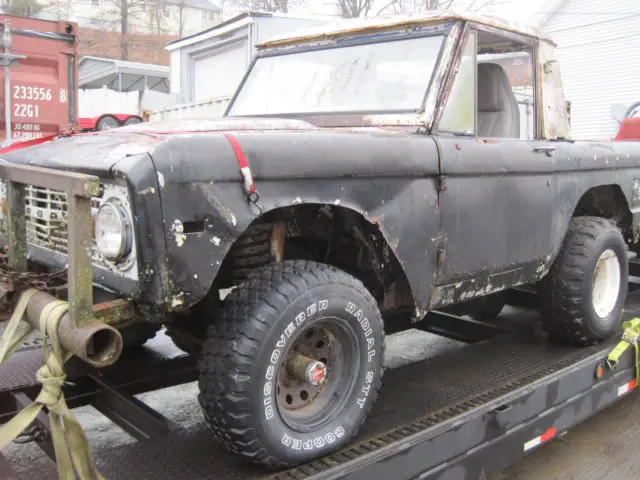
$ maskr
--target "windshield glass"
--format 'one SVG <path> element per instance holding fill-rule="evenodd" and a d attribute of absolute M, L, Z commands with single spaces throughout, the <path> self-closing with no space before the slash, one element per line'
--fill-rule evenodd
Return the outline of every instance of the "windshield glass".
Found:
<path fill-rule="evenodd" d="M 420 108 L 436 63 L 444 36 L 432 36 L 375 43 L 283 54 L 259 58 L 255 63 L 245 82 L 229 110 L 228 115 L 261 115 L 365 112 L 369 113 L 397 111 L 414 111 Z"/>

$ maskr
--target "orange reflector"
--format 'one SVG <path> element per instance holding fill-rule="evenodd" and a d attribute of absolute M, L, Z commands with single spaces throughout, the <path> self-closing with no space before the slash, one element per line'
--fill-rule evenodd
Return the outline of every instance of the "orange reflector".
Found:
<path fill-rule="evenodd" d="M 604 374 L 604 370 L 602 366 L 598 366 L 596 370 L 596 377 L 597 379 L 601 379 Z"/>

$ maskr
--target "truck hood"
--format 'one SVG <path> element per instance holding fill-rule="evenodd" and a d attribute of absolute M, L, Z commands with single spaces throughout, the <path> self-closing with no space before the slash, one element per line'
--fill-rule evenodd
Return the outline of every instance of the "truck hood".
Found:
<path fill-rule="evenodd" d="M 69 137 L 60 138 L 44 143 L 16 150 L 0 155 L 0 162 L 6 162 L 71 171 L 101 176 L 108 175 L 112 167 L 121 160 L 127 157 L 148 152 L 163 139 L 151 136 L 124 132 L 120 134 L 81 134 Z"/>
<path fill-rule="evenodd" d="M 153 133 L 165 134 L 198 133 L 230 131 L 262 131 L 285 130 L 309 130 L 318 129 L 313 125 L 305 121 L 293 119 L 271 118 L 239 117 L 223 117 L 219 118 L 195 118 L 172 120 L 150 123 L 143 123 L 121 128 L 117 131 Z"/>
<path fill-rule="evenodd" d="M 111 130 L 86 134 L 80 134 L 13 151 L 0 156 L 1 161 L 58 169 L 101 176 L 108 175 L 113 167 L 120 161 L 127 157 L 151 152 L 156 146 L 168 138 L 185 135 L 214 133 L 228 131 L 236 132 L 245 131 L 305 131 L 317 129 L 312 124 L 298 120 L 267 118 L 235 118 L 225 117 L 216 119 L 193 119 L 177 120 L 147 124 L 143 123 Z"/>

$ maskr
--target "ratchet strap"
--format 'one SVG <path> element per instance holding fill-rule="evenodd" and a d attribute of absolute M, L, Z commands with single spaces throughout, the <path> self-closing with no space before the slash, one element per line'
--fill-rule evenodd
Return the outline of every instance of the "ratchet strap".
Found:
<path fill-rule="evenodd" d="M 51 302 L 44 307 L 40 316 L 40 330 L 42 335 L 45 364 L 37 371 L 36 378 L 42 385 L 42 389 L 35 401 L 22 410 L 0 429 L 0 449 L 19 436 L 35 419 L 43 407 L 47 407 L 51 427 L 52 439 L 55 451 L 59 480 L 76 480 L 76 473 L 81 480 L 105 480 L 96 469 L 84 432 L 67 405 L 62 390 L 66 377 L 63 365 L 73 355 L 63 350 L 58 338 L 57 330 L 59 321 L 67 312 L 69 307 L 67 302 L 59 300 Z M 14 351 L 20 347 L 26 336 L 34 329 L 26 322 L 22 322 L 29 301 L 37 290 L 29 289 L 22 293 L 0 340 L 0 363 L 5 362 Z M 51 341 L 52 351 L 48 350 L 47 339 Z"/>
<path fill-rule="evenodd" d="M 607 363 L 611 370 L 615 369 L 621 356 L 628 348 L 633 346 L 635 355 L 635 371 L 636 387 L 637 389 L 640 378 L 640 348 L 638 343 L 640 340 L 640 318 L 634 318 L 631 320 L 624 322 L 622 326 L 624 330 L 623 332 L 622 339 L 610 353 L 607 359 Z"/>

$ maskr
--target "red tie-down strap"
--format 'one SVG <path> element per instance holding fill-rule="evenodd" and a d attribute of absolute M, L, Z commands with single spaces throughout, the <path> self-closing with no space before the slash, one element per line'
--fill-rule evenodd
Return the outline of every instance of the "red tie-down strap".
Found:
<path fill-rule="evenodd" d="M 254 182 L 253 176 L 245 155 L 237 139 L 231 134 L 228 133 L 224 135 L 229 142 L 235 154 L 236 158 L 243 180 L 244 188 L 249 200 L 250 201 L 260 208 L 259 203 L 259 195 Z"/>
<path fill-rule="evenodd" d="M 0 148 L 0 155 L 13 151 L 43 143 L 50 141 L 57 137 L 57 135 L 51 135 L 53 136 L 42 137 L 24 141 L 20 141 L 3 148 Z"/>

